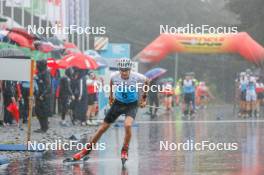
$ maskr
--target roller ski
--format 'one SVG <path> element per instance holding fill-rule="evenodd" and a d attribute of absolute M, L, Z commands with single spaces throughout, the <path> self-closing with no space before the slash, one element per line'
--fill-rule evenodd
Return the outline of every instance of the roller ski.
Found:
<path fill-rule="evenodd" d="M 67 158 L 63 160 L 63 163 L 74 163 L 72 164 L 77 163 L 82 163 L 88 160 L 89 158 L 89 156 L 88 156 L 90 153 L 92 149 L 90 146 L 89 148 L 85 148 L 79 152 L 75 154 L 70 158 Z"/>
<path fill-rule="evenodd" d="M 77 160 L 73 158 L 67 158 L 63 160 L 63 163 L 66 164 L 80 164 L 85 162 L 90 158 L 88 156 L 84 157 L 82 159 L 78 160 Z"/>
<path fill-rule="evenodd" d="M 121 158 L 122 166 L 124 167 L 126 162 L 128 159 L 128 147 L 126 147 L 124 146 L 121 151 Z"/>
<path fill-rule="evenodd" d="M 183 114 L 182 118 L 185 120 L 194 120 L 195 116 L 195 112 L 192 110 L 188 111 L 184 111 Z"/>
<path fill-rule="evenodd" d="M 193 113 L 193 112 L 189 110 L 185 110 L 184 109 L 182 118 L 185 120 L 191 120 Z"/>
<path fill-rule="evenodd" d="M 193 106 L 191 102 L 190 102 L 186 104 L 184 104 L 183 109 L 183 119 L 188 120 L 193 120 L 195 117 L 195 112 L 193 108 Z"/>
<path fill-rule="evenodd" d="M 183 113 L 182 115 L 182 119 L 185 120 L 186 120 L 190 117 L 188 115 Z"/>
<path fill-rule="evenodd" d="M 195 113 L 192 111 L 191 111 L 189 116 L 189 120 L 194 120 L 195 118 Z"/>

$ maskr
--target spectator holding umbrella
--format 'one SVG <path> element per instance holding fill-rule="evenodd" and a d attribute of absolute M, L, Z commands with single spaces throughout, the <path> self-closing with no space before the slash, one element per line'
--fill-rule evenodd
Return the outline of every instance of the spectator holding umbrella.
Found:
<path fill-rule="evenodd" d="M 73 78 L 71 81 L 71 86 L 74 97 L 72 108 L 73 112 L 73 124 L 76 120 L 80 120 L 82 122 L 81 125 L 86 125 L 86 120 L 87 102 L 87 96 L 86 85 L 85 70 L 82 70 L 74 67 L 74 73 Z"/>
<path fill-rule="evenodd" d="M 154 86 L 158 87 L 159 83 L 159 78 L 167 72 L 167 70 L 162 68 L 153 68 L 146 72 L 145 75 L 150 81 L 150 87 L 156 87 Z M 155 91 L 149 91 L 148 96 L 148 98 L 150 106 L 150 114 L 152 118 L 155 117 L 156 117 L 159 106 L 158 89 L 159 88 L 157 88 L 153 90 Z M 154 109 L 154 115 L 153 112 L 153 107 Z M 156 106 L 151 106 L 154 105 Z"/>
<path fill-rule="evenodd" d="M 150 114 L 151 118 L 153 118 L 157 116 L 157 112 L 159 107 L 159 105 L 158 90 L 154 90 L 156 91 L 149 91 L 148 94 L 149 105 L 152 106 L 148 109 L 150 109 Z M 156 78 L 150 81 L 150 87 L 155 86 L 157 87 L 158 85 L 158 78 Z M 153 107 L 154 109 L 154 114 L 153 111 Z"/>
<path fill-rule="evenodd" d="M 75 100 L 75 96 L 74 96 L 71 88 L 71 84 L 70 79 L 73 74 L 73 69 L 71 68 L 67 68 L 65 72 L 65 76 L 62 77 L 60 81 L 57 93 L 58 100 L 60 108 L 61 116 L 61 120 L 62 118 L 61 124 L 62 126 L 66 126 L 65 117 L 70 107 L 71 100 Z"/>
<path fill-rule="evenodd" d="M 74 99 L 71 106 L 72 108 L 74 121 L 78 119 L 82 122 L 82 125 L 86 125 L 86 121 L 87 101 L 86 78 L 85 75 L 87 74 L 87 70 L 93 70 L 98 68 L 99 67 L 95 60 L 91 57 L 85 55 L 81 53 L 73 53 L 66 56 L 60 60 L 59 59 L 57 67 L 66 68 L 73 67 L 74 69 L 74 74 L 72 79 L 71 80 L 71 87 L 74 97 Z"/>
<path fill-rule="evenodd" d="M 34 131 L 40 133 L 45 133 L 48 129 L 48 118 L 50 115 L 50 109 L 51 85 L 51 81 L 50 74 L 47 69 L 47 64 L 46 60 L 38 60 L 37 63 L 37 73 L 36 80 L 38 88 L 38 92 L 36 95 L 35 111 L 39 121 L 40 125 L 40 129 L 36 130 Z"/>

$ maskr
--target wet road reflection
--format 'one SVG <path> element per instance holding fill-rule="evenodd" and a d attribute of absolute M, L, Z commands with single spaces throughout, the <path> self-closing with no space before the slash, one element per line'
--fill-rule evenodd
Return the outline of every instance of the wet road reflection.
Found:
<path fill-rule="evenodd" d="M 212 122 L 183 122 L 178 111 L 172 114 L 160 115 L 159 118 L 151 122 L 147 122 L 150 116 L 139 117 L 138 121 L 146 121 L 140 122 L 138 126 L 133 128 L 133 136 L 129 152 L 129 160 L 127 163 L 126 169 L 122 169 L 120 158 L 120 152 L 123 141 L 124 132 L 122 127 L 112 127 L 102 138 L 100 142 L 106 144 L 106 149 L 102 151 L 94 151 L 88 161 L 84 163 L 72 165 L 65 165 L 61 163 L 65 157 L 70 156 L 72 152 L 55 151 L 47 154 L 22 161 L 15 161 L 0 170 L 0 174 L 62 174 L 91 175 L 95 174 L 122 175 L 135 175 L 140 174 L 149 175 L 156 174 L 169 175 L 173 174 L 188 175 L 204 174 L 213 175 L 260 175 L 264 174 L 264 160 L 263 156 L 264 138 L 263 134 L 264 128 L 264 122 L 252 120 L 247 121 L 225 122 L 218 121 Z M 207 151 L 164 150 L 160 150 L 160 141 L 168 141 L 168 143 L 184 143 L 191 140 L 195 143 L 200 143 L 203 141 L 209 141 L 215 143 L 238 143 L 238 150 L 234 151 Z M 198 116 L 200 121 L 207 119 L 210 114 L 204 113 Z M 159 122 L 160 120 L 165 121 L 181 121 L 179 122 Z"/>

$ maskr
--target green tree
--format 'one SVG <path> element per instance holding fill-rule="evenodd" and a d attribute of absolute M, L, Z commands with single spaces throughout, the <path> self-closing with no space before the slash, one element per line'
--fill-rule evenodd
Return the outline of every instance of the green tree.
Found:
<path fill-rule="evenodd" d="M 264 1 L 262 0 L 230 0 L 227 4 L 228 8 L 233 12 L 238 15 L 238 19 L 239 19 L 241 23 L 240 24 L 239 29 L 247 32 L 256 40 L 264 46 Z"/>

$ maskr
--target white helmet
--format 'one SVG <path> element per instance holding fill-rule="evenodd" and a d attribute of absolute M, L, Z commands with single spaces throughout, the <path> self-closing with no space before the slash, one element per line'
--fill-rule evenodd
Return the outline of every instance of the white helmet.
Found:
<path fill-rule="evenodd" d="M 242 72 L 241 71 L 240 76 L 246 76 L 246 72 Z"/>
<path fill-rule="evenodd" d="M 126 69 L 130 70 L 132 67 L 132 61 L 128 58 L 121 58 L 120 60 L 119 58 L 118 64 L 118 68 L 121 69 Z"/>

